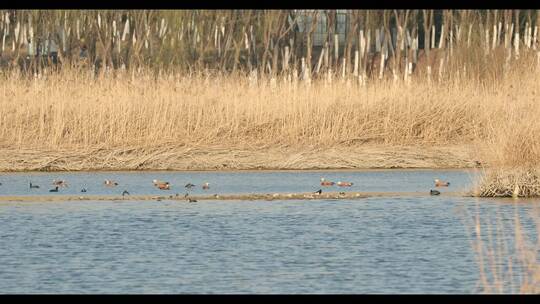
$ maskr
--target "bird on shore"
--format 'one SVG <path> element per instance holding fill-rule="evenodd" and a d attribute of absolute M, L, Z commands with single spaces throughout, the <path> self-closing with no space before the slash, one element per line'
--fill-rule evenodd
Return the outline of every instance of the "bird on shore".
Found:
<path fill-rule="evenodd" d="M 39 185 L 35 185 L 30 182 L 29 185 L 30 189 L 35 189 L 40 188 Z"/>
<path fill-rule="evenodd" d="M 186 198 L 190 195 L 188 193 L 185 193 L 184 198 Z"/>
<path fill-rule="evenodd" d="M 117 186 L 118 184 L 117 182 L 110 180 L 107 179 L 104 181 L 104 185 L 110 187 Z"/>
<path fill-rule="evenodd" d="M 318 189 L 320 190 L 314 192 L 314 193 L 319 195 L 322 194 L 322 189 Z"/>
<path fill-rule="evenodd" d="M 210 189 L 209 184 L 208 182 L 207 182 L 203 184 L 202 188 L 203 190 L 207 190 Z"/>
<path fill-rule="evenodd" d="M 125 195 L 130 195 L 130 193 L 126 190 L 125 189 L 122 193 L 123 198 Z"/>
<path fill-rule="evenodd" d="M 64 180 L 58 180 L 54 179 L 53 181 L 53 185 L 56 186 L 62 187 L 66 187 L 68 186 L 66 181 Z"/>
<path fill-rule="evenodd" d="M 435 187 L 448 187 L 450 184 L 450 182 L 445 182 L 438 179 L 436 179 L 434 180 L 435 184 Z"/>
<path fill-rule="evenodd" d="M 188 197 L 187 199 L 189 203 L 197 202 L 197 200 L 192 198 L 190 198 Z"/>
<path fill-rule="evenodd" d="M 87 192 L 87 189 L 85 188 L 83 188 L 82 187 L 81 192 Z"/>
<path fill-rule="evenodd" d="M 338 181 L 337 184 L 337 186 L 342 187 L 350 187 L 354 184 L 351 182 L 344 182 Z"/>
<path fill-rule="evenodd" d="M 54 189 L 50 189 L 49 192 L 58 192 L 59 187 L 57 185 Z"/>
<path fill-rule="evenodd" d="M 331 181 L 326 181 L 324 177 L 321 177 L 321 186 L 333 186 L 335 183 Z"/>
<path fill-rule="evenodd" d="M 430 195 L 440 195 L 440 191 L 434 190 L 430 190 Z"/>
<path fill-rule="evenodd" d="M 189 183 L 185 185 L 185 188 L 191 189 L 192 188 L 196 186 L 197 185 L 191 184 L 193 183 Z"/>

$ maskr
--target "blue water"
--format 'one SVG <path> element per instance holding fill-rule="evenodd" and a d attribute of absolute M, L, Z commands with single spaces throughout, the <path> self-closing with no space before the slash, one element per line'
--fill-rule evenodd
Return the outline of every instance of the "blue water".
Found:
<path fill-rule="evenodd" d="M 484 218 L 503 218 L 506 224 L 516 213 L 522 218 L 524 230 L 536 238 L 534 222 L 527 218 L 535 203 L 516 204 L 490 200 L 478 200 L 470 198 L 447 197 L 443 195 L 437 197 L 371 198 L 355 200 L 222 201 L 201 201 L 197 203 L 170 201 L 136 201 L 0 202 L 0 293 L 475 293 L 481 291 L 478 286 L 479 272 L 471 242 L 475 239 L 469 223 L 478 215 Z M 2 194 L 26 194 L 31 190 L 17 184 L 31 180 L 44 186 L 54 178 L 66 178 L 71 184 L 66 193 L 84 185 L 97 194 L 113 190 L 100 186 L 103 178 L 113 177 L 132 192 L 152 193 L 151 179 L 156 178 L 169 180 L 173 184 L 211 182 L 211 192 L 255 192 L 302 191 L 315 189 L 321 175 L 329 179 L 343 178 L 356 183 L 361 191 L 424 191 L 429 188 L 434 177 L 450 180 L 449 192 L 470 184 L 470 172 L 454 171 L 374 171 L 370 172 L 228 173 L 85 173 L 63 174 L 5 174 L 1 176 Z M 511 248 L 512 236 L 508 228 L 507 238 Z M 49 194 L 43 188 L 39 194 Z"/>
<path fill-rule="evenodd" d="M 6 173 L 0 174 L 0 195 L 44 195 L 79 194 L 82 188 L 87 188 L 87 195 L 100 195 L 121 194 L 123 190 L 127 190 L 133 195 L 176 193 L 186 193 L 186 183 L 191 183 L 197 186 L 188 191 L 193 194 L 214 193 L 228 194 L 235 193 L 285 193 L 312 192 L 321 188 L 320 183 L 321 177 L 334 182 L 343 181 L 354 182 L 353 187 L 349 188 L 331 187 L 324 190 L 343 191 L 406 192 L 429 192 L 433 187 L 435 177 L 452 183 L 450 188 L 439 188 L 440 191 L 461 191 L 469 189 L 475 177 L 478 173 L 473 170 L 467 171 L 449 170 L 445 171 L 417 170 L 381 171 L 341 171 L 315 172 L 311 171 L 283 172 L 135 172 L 32 173 Z M 52 183 L 53 179 L 64 180 L 68 183 L 68 188 L 60 188 L 59 193 L 49 193 L 49 189 L 53 188 Z M 163 191 L 156 188 L 152 183 L 154 179 L 168 181 L 171 185 L 171 191 Z M 105 179 L 112 179 L 120 184 L 116 187 L 105 187 L 103 183 Z M 201 187 L 204 182 L 210 183 L 210 189 L 205 191 Z M 29 189 L 29 182 L 40 186 L 40 189 Z"/>

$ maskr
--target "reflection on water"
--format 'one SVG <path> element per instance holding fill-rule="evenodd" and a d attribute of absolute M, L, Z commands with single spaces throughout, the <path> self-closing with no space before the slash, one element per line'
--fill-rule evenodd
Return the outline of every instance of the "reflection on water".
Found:
<path fill-rule="evenodd" d="M 204 201 L 193 204 L 171 201 L 147 201 L 95 202 L 91 201 L 18 203 L 0 203 L 0 290 L 4 293 L 467 293 L 477 292 L 478 269 L 471 246 L 471 236 L 464 224 L 478 204 L 480 214 L 490 214 L 496 210 L 513 214 L 514 204 L 502 204 L 487 200 L 441 196 L 436 197 L 374 198 L 356 200 L 224 201 Z M 207 180 L 216 185 L 230 185 L 230 191 L 244 191 L 248 186 L 269 191 L 287 191 L 295 186 L 309 188 L 311 183 L 317 183 L 321 175 L 333 180 L 343 176 L 369 191 L 397 191 L 420 191 L 424 180 L 429 184 L 434 176 L 433 172 L 418 171 L 392 174 L 388 172 L 353 173 L 264 173 L 235 174 L 203 173 L 178 175 L 170 173 L 116 174 L 105 173 L 81 175 L 79 180 L 69 173 L 58 177 L 86 184 L 95 183 L 100 191 L 109 191 L 97 184 L 107 176 L 127 184 L 159 178 L 178 184 L 190 181 L 197 184 Z M 457 187 L 467 185 L 468 172 L 451 171 L 435 174 L 441 178 L 448 179 Z M 43 184 L 51 178 L 51 174 L 32 176 L 32 180 Z M 3 175 L 3 187 L 17 180 L 13 175 Z M 521 213 L 531 208 L 532 204 L 518 204 Z M 402 184 L 390 186 L 383 181 L 403 180 Z M 534 232 L 533 225 L 525 221 L 524 228 Z M 17 175 L 18 181 L 24 181 L 29 175 Z"/>

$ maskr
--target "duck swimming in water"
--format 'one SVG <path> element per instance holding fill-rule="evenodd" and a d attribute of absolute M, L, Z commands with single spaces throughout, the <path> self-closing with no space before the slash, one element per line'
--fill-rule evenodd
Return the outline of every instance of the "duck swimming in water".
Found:
<path fill-rule="evenodd" d="M 450 184 L 450 182 L 445 182 L 438 179 L 436 179 L 434 180 L 435 184 L 435 187 L 448 187 Z"/>
<path fill-rule="evenodd" d="M 53 185 L 56 186 L 62 187 L 66 187 L 68 186 L 66 181 L 64 180 L 53 180 Z"/>
<path fill-rule="evenodd" d="M 33 185 L 30 181 L 29 185 L 30 189 L 35 189 L 40 188 L 39 185 Z"/>
<path fill-rule="evenodd" d="M 209 187 L 209 183 L 207 182 L 203 184 L 202 188 L 203 190 L 207 190 L 211 187 Z"/>
<path fill-rule="evenodd" d="M 114 181 L 110 180 L 105 180 L 104 183 L 105 186 L 110 186 L 108 187 L 117 186 L 118 184 L 118 183 Z"/>
<path fill-rule="evenodd" d="M 50 189 L 49 192 L 58 192 L 59 187 L 57 185 L 54 189 Z"/>
<path fill-rule="evenodd" d="M 354 184 L 351 182 L 344 182 L 338 181 L 337 184 L 337 186 L 344 187 L 350 187 Z"/>
<path fill-rule="evenodd" d="M 330 181 L 326 181 L 324 177 L 321 177 L 321 186 L 332 186 L 336 183 Z"/>
<path fill-rule="evenodd" d="M 167 184 L 169 183 L 167 182 L 154 179 L 153 182 L 154 186 L 162 185 Z"/>
<path fill-rule="evenodd" d="M 192 189 L 190 188 L 197 186 L 191 183 L 189 183 L 185 185 L 185 188 Z"/>
<path fill-rule="evenodd" d="M 167 182 L 166 182 L 162 184 L 157 184 L 157 187 L 161 190 L 170 190 L 170 184 Z"/>

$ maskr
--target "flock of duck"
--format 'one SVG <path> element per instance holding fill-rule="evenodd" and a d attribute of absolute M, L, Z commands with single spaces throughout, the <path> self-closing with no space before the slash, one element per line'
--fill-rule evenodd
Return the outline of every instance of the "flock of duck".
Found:
<path fill-rule="evenodd" d="M 171 190 L 171 186 L 169 182 L 165 181 L 162 181 L 154 179 L 152 182 L 154 186 L 158 189 L 163 190 Z M 55 187 L 49 190 L 49 192 L 59 192 L 60 187 L 68 187 L 68 183 L 64 180 L 58 180 L 54 179 L 52 184 Z M 113 180 L 106 179 L 103 183 L 104 186 L 109 187 L 115 187 L 119 185 L 119 183 Z M 41 186 L 34 184 L 30 181 L 29 186 L 30 189 L 39 189 Z M 204 190 L 210 189 L 210 183 L 206 182 L 200 187 Z M 184 186 L 188 190 L 196 187 L 196 184 L 189 183 Z M 194 199 L 189 197 L 188 192 L 183 196 L 190 202 L 198 202 Z M 130 194 L 126 189 L 122 193 L 123 197 Z M 87 193 L 87 188 L 82 188 L 80 192 Z M 180 196 L 177 193 L 176 196 Z"/>
<path fill-rule="evenodd" d="M 350 187 L 354 184 L 351 182 L 343 182 L 339 181 L 336 183 L 337 182 L 327 181 L 323 176 L 321 179 L 321 186 L 327 187 L 336 185 L 340 187 Z M 450 182 L 444 181 L 438 180 L 440 179 L 435 179 L 434 181 L 435 187 L 448 187 L 450 184 Z M 440 195 L 440 191 L 431 189 L 433 190 L 430 190 L 430 195 Z M 322 194 L 322 189 L 318 189 L 320 190 L 313 192 L 317 194 Z"/>
<path fill-rule="evenodd" d="M 330 187 L 334 186 L 343 187 L 352 187 L 354 183 L 341 181 L 335 182 L 326 180 L 323 176 L 320 180 L 320 185 L 323 187 Z M 171 190 L 171 184 L 166 181 L 162 181 L 154 179 L 152 182 L 154 186 L 158 189 L 163 190 Z M 59 192 L 59 187 L 68 187 L 67 181 L 63 180 L 58 180 L 54 179 L 52 184 L 55 188 L 50 189 L 49 192 Z M 450 182 L 435 179 L 434 182 L 435 187 L 448 187 L 450 184 Z M 119 185 L 119 183 L 113 180 L 106 179 L 103 183 L 104 186 L 109 187 L 115 187 Z M 208 182 L 204 182 L 201 187 L 204 191 L 210 189 L 210 185 Z M 196 187 L 196 184 L 188 183 L 183 187 L 189 190 Z M 29 189 L 35 189 L 40 188 L 40 186 L 29 182 Z M 183 196 L 190 202 L 198 202 L 194 199 L 189 197 L 188 192 Z M 436 190 L 430 190 L 430 195 L 440 195 L 440 191 Z M 126 189 L 122 193 L 123 197 L 130 194 Z M 322 188 L 314 192 L 316 194 L 322 194 Z M 82 188 L 80 192 L 87 192 L 87 188 Z M 180 196 L 177 193 L 176 196 Z"/>

